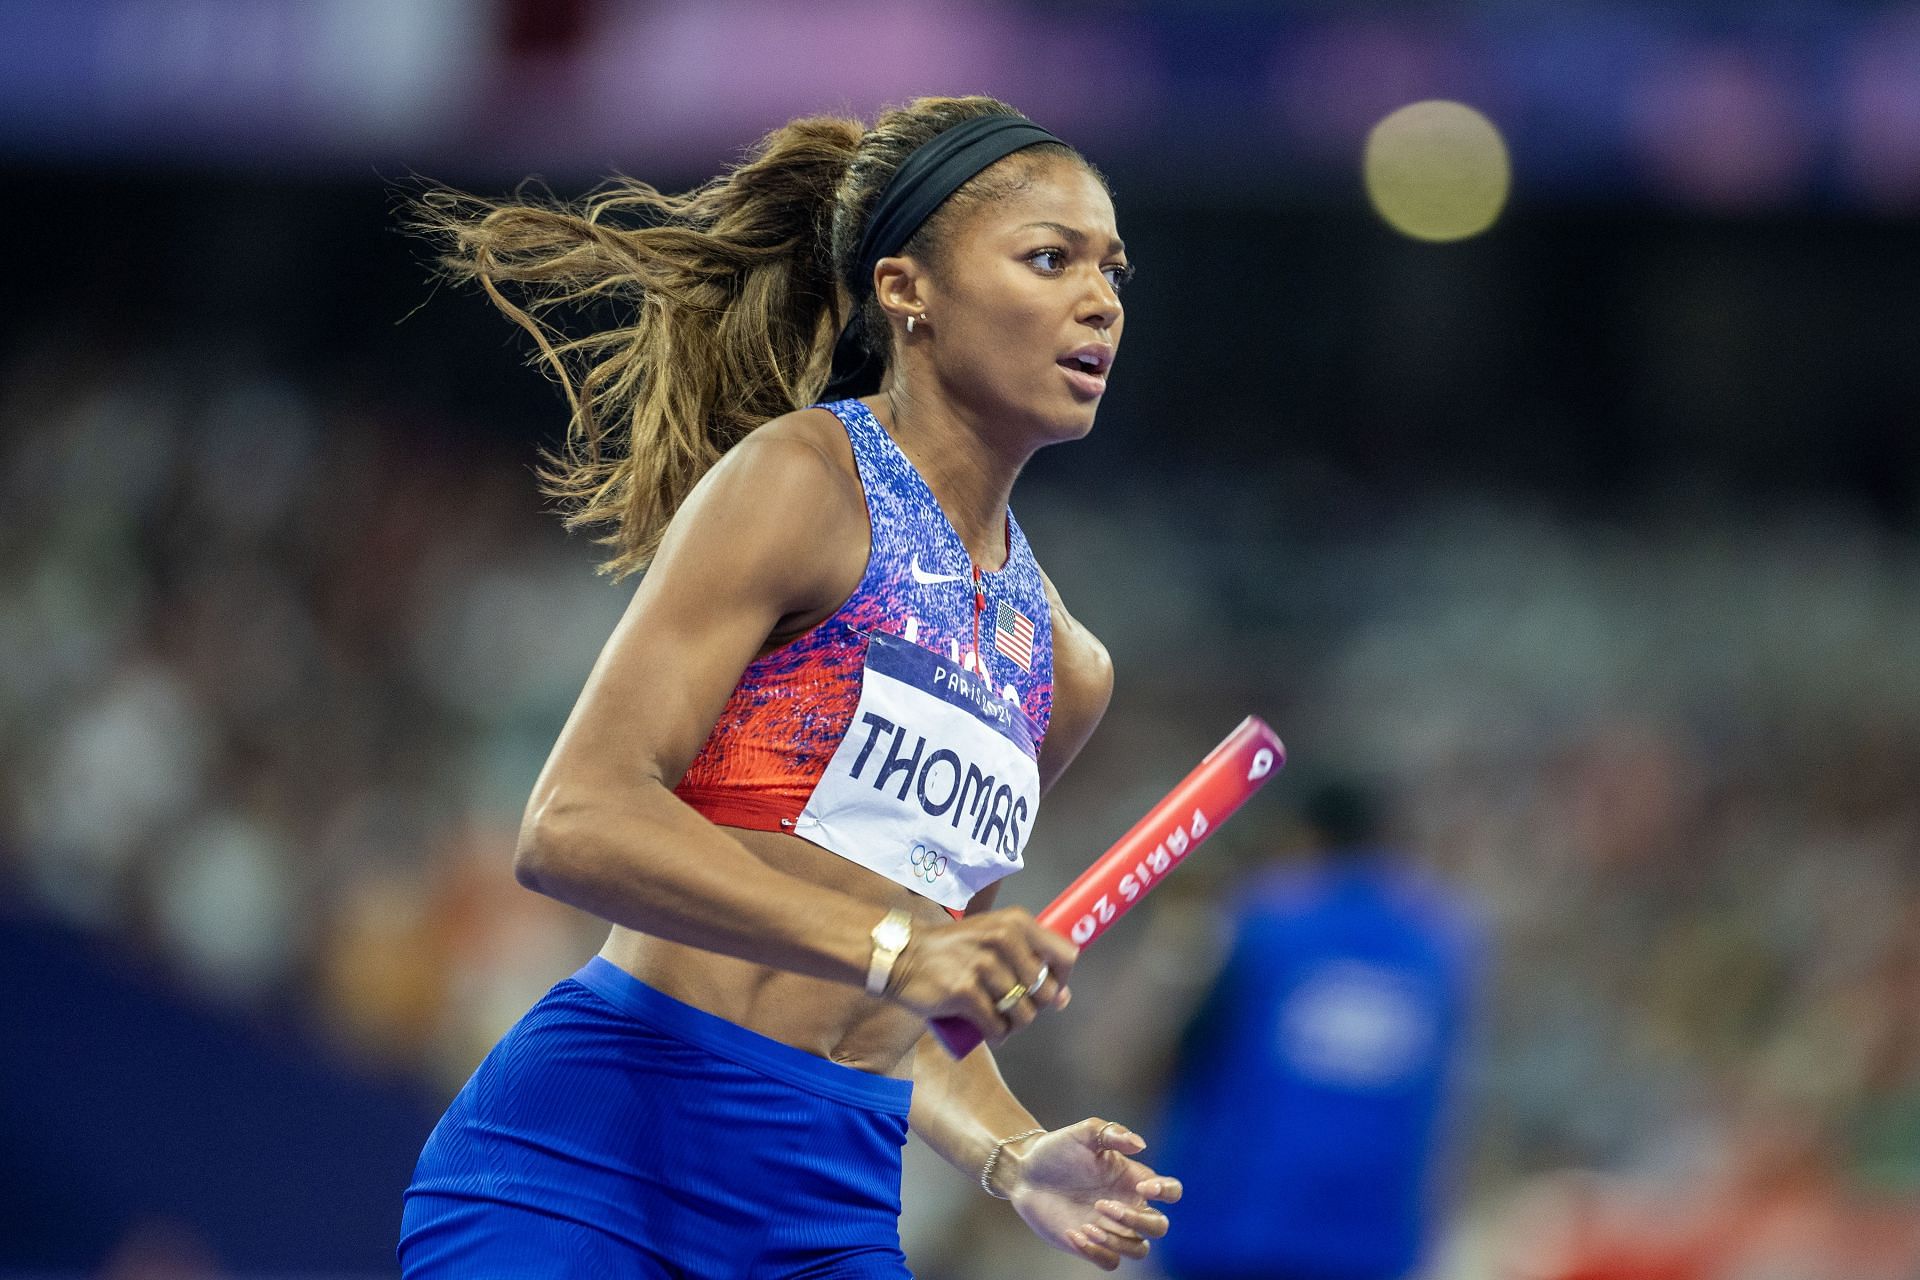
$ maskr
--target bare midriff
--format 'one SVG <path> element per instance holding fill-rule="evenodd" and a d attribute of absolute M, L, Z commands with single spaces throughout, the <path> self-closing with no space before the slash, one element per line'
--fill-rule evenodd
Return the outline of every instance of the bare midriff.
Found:
<path fill-rule="evenodd" d="M 863 1071 L 906 1078 L 912 1050 L 927 1026 L 921 1018 L 896 1004 L 867 996 L 861 988 L 798 974 L 696 948 L 615 926 L 601 952 L 603 957 L 661 993 L 781 1043 Z M 911 913 L 916 927 L 952 923 L 942 906 L 861 866 L 798 837 L 776 832 L 727 828 L 727 832 L 774 869 L 873 904 L 875 924 L 886 911 L 897 906 Z"/>

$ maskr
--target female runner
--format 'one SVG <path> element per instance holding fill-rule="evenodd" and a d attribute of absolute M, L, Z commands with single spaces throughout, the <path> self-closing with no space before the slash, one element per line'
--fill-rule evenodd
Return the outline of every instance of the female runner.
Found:
<path fill-rule="evenodd" d="M 1013 481 L 1035 450 L 1089 432 L 1122 330 L 1119 289 L 1129 271 L 1105 183 L 1078 153 L 991 98 L 926 99 L 884 114 L 872 129 L 829 117 L 790 122 L 723 178 L 679 199 L 624 181 L 576 209 L 433 193 L 420 204 L 421 221 L 447 245 L 446 262 L 533 334 L 570 395 L 569 445 L 545 477 L 575 524 L 607 525 L 613 573 L 647 570 L 534 787 L 516 857 L 521 882 L 613 923 L 602 954 L 547 994 L 488 1055 L 428 1140 L 406 1198 L 399 1257 L 406 1275 L 905 1277 L 898 1237 L 900 1154 L 908 1127 L 1055 1245 L 1107 1269 L 1145 1254 L 1180 1186 L 1133 1159 L 1144 1140 L 1098 1117 L 1047 1132 L 1010 1093 L 985 1047 L 955 1062 L 926 1031 L 930 1017 L 964 1017 L 996 1044 L 1066 1000 L 1076 949 L 1017 908 L 992 909 L 999 879 L 1018 868 L 1040 795 L 1075 757 L 1108 703 L 1112 672 L 1103 646 L 1067 614 L 1007 507 Z M 568 341 L 543 318 L 551 306 L 627 308 L 625 325 Z"/>

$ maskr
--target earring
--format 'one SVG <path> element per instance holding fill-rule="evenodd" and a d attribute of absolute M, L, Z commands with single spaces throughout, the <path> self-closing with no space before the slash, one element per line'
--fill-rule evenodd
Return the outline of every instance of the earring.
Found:
<path fill-rule="evenodd" d="M 909 315 L 906 320 L 906 329 L 909 334 L 913 333 L 915 325 L 916 319 L 923 318 L 913 315 Z"/>

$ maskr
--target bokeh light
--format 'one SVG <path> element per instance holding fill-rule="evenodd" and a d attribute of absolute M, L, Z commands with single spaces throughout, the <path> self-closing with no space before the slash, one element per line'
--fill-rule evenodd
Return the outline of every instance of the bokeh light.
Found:
<path fill-rule="evenodd" d="M 1378 214 L 1394 229 L 1410 237 L 1433 242 L 1457 241 L 1480 234 L 1493 224 L 1506 203 L 1511 184 L 1511 167 L 1505 142 L 1494 124 L 1474 108 L 1448 100 L 1427 100 L 1407 105 L 1389 114 L 1370 132 L 1364 149 L 1363 170 L 1367 194 Z"/>

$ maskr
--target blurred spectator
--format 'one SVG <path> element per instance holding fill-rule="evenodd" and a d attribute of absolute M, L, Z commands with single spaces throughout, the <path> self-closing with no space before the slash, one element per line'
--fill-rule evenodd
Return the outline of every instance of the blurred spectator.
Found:
<path fill-rule="evenodd" d="M 1383 842 L 1377 801 L 1356 783 L 1333 783 L 1309 796 L 1304 814 L 1321 856 L 1312 863 L 1267 869 L 1239 892 L 1234 937 L 1224 967 L 1184 1035 L 1162 1145 L 1166 1165 L 1186 1183 L 1176 1228 L 1164 1244 L 1165 1266 L 1181 1280 L 1397 1280 L 1419 1268 L 1436 1233 L 1451 1106 L 1478 960 L 1476 930 L 1463 899 Z"/>

